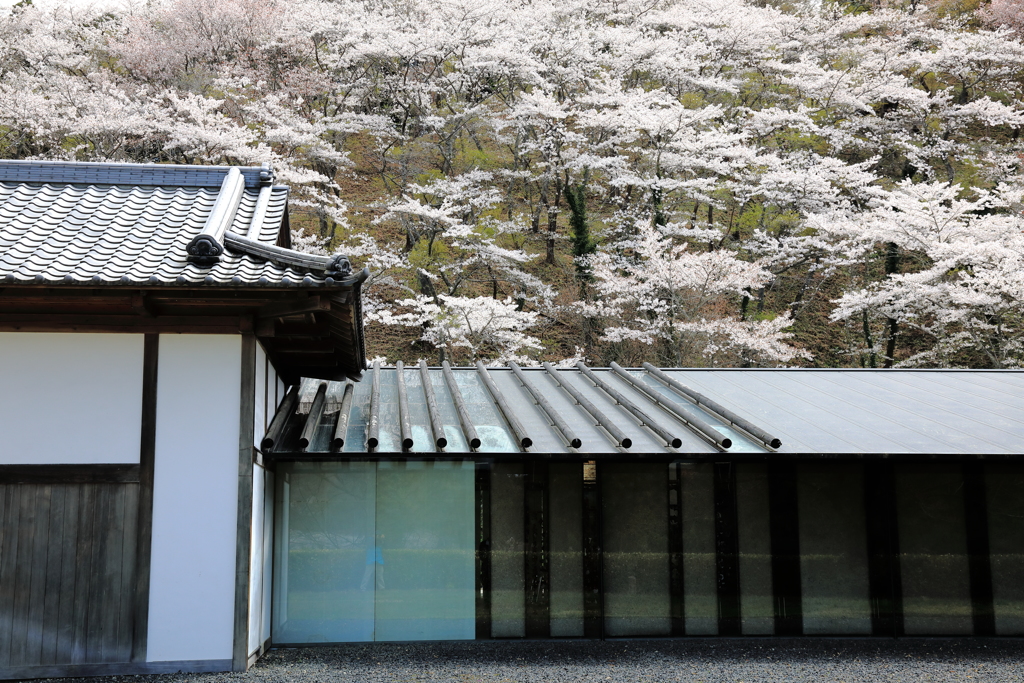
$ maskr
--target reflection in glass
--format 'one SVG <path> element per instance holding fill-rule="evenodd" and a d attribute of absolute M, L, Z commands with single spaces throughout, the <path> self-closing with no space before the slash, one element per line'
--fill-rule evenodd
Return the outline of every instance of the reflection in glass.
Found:
<path fill-rule="evenodd" d="M 948 635 L 971 634 L 973 627 L 969 584 L 962 468 L 956 463 L 929 463 L 925 464 L 901 464 L 896 466 L 896 491 L 905 632 L 909 635 Z"/>
<path fill-rule="evenodd" d="M 992 574 L 996 634 L 1001 636 L 1024 635 L 1024 494 L 1024 468 L 1017 464 L 1001 463 L 987 463 L 985 467 L 985 482 L 988 510 L 991 570 Z"/>
<path fill-rule="evenodd" d="M 717 600 L 714 510 L 713 465 L 705 464 L 682 463 L 681 468 L 684 601 L 685 633 L 689 635 L 716 635 L 718 631 L 718 609 Z"/>
<path fill-rule="evenodd" d="M 737 479 L 737 502 L 742 634 L 747 635 L 770 635 L 774 633 L 774 606 L 772 576 L 767 469 L 764 463 L 741 463 L 736 465 Z"/>
<path fill-rule="evenodd" d="M 550 630 L 552 637 L 584 636 L 582 504 L 583 466 L 578 463 L 553 463 L 549 466 L 550 506 L 550 569 L 551 579 Z"/>
<path fill-rule="evenodd" d="M 864 470 L 860 463 L 800 463 L 797 469 L 799 520 L 800 569 L 802 590 L 803 630 L 805 634 L 872 634 L 864 495 Z"/>
<path fill-rule="evenodd" d="M 492 637 L 525 637 L 524 512 L 524 469 L 522 463 L 495 463 L 491 469 L 491 594 Z"/>
<path fill-rule="evenodd" d="M 668 464 L 609 463 L 601 466 L 602 498 L 605 631 L 608 636 L 667 635 L 671 633 L 668 539 Z"/>

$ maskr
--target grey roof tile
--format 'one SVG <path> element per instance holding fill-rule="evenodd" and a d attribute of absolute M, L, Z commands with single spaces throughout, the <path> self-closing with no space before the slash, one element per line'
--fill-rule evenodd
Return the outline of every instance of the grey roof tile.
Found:
<path fill-rule="evenodd" d="M 226 250 L 219 262 L 205 268 L 188 262 L 186 247 L 203 229 L 220 192 L 221 185 L 230 168 L 224 167 L 0 161 L 0 279 L 9 284 L 43 282 L 56 285 L 81 282 L 116 284 L 122 284 L 124 277 L 132 284 L 156 278 L 154 284 L 275 285 L 321 285 L 327 282 L 327 273 L 270 261 L 253 255 Z M 229 232 L 244 237 L 249 234 L 266 168 L 241 168 L 245 188 Z M 287 207 L 288 188 L 273 186 L 263 222 L 254 232 L 257 240 L 271 246 L 276 243 Z"/>

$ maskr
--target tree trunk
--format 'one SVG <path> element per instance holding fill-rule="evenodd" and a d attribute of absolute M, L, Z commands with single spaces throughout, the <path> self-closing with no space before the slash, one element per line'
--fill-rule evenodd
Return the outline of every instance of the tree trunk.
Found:
<path fill-rule="evenodd" d="M 883 368 L 893 368 L 896 339 L 898 332 L 898 321 L 894 318 L 887 318 L 887 336 L 885 356 Z M 897 273 L 899 270 L 899 248 L 896 243 L 890 242 L 886 244 L 886 251 L 885 272 L 887 276 Z"/>

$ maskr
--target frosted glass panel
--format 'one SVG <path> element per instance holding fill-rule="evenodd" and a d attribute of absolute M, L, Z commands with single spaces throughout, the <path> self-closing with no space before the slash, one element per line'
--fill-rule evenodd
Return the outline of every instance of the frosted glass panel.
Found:
<path fill-rule="evenodd" d="M 799 542 L 804 634 L 872 634 L 869 588 L 863 466 L 858 463 L 802 463 L 798 467 Z"/>
<path fill-rule="evenodd" d="M 972 612 L 969 590 L 968 565 L 963 497 L 963 479 L 961 465 L 948 463 L 929 463 L 925 465 L 902 464 L 896 467 L 896 488 L 905 633 L 909 635 L 970 635 L 973 630 Z"/>
<path fill-rule="evenodd" d="M 583 466 L 577 463 L 554 463 L 549 466 L 550 504 L 550 566 L 551 578 L 550 633 L 554 637 L 584 636 L 584 628 L 582 508 Z"/>
<path fill-rule="evenodd" d="M 716 635 L 718 631 L 718 614 L 716 572 L 716 553 L 714 531 L 714 510 L 713 465 L 685 463 L 681 465 L 684 599 L 685 632 L 689 635 Z"/>
<path fill-rule="evenodd" d="M 385 575 L 376 590 L 376 641 L 473 639 L 475 635 L 475 561 L 473 529 L 474 471 L 472 463 L 399 463 L 379 469 L 377 476 L 377 531 Z"/>
<path fill-rule="evenodd" d="M 1004 636 L 1024 634 L 1024 498 L 1021 494 L 1024 489 L 1024 469 L 1018 464 L 990 463 L 985 465 L 985 481 L 988 511 L 996 635 Z"/>
<path fill-rule="evenodd" d="M 774 633 L 774 602 L 772 576 L 767 469 L 763 463 L 736 464 L 737 478 L 737 501 L 742 630 L 743 635 L 770 635 Z"/>
<path fill-rule="evenodd" d="M 367 586 L 366 571 L 373 568 L 375 528 L 375 465 L 371 463 L 326 463 L 322 464 L 282 464 L 278 466 L 280 490 L 277 497 L 277 560 L 275 569 L 276 595 L 274 611 L 274 638 L 277 643 L 347 642 L 372 640 L 374 627 L 374 596 L 372 575 Z"/>
<path fill-rule="evenodd" d="M 602 482 L 604 547 L 605 633 L 610 636 L 670 635 L 671 630 L 668 541 L 668 464 L 619 464 L 602 465 Z"/>
<path fill-rule="evenodd" d="M 474 469 L 473 463 L 282 463 L 278 465 L 277 526 L 275 573 L 274 640 L 279 644 L 395 640 L 471 639 L 475 636 Z"/>

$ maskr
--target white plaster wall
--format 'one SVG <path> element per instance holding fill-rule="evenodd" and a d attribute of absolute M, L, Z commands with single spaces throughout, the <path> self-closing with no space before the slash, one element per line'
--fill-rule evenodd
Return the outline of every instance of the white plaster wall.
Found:
<path fill-rule="evenodd" d="M 269 364 L 266 352 L 257 341 L 255 350 L 254 397 L 254 428 L 253 433 L 254 447 L 258 448 L 261 441 L 265 435 L 268 418 L 268 406 L 268 374 Z"/>
<path fill-rule="evenodd" d="M 264 534 L 265 518 L 266 481 L 264 468 L 254 464 L 253 469 L 253 486 L 251 532 L 250 581 L 249 605 L 248 646 L 247 654 L 251 654 L 257 650 L 261 643 L 262 623 L 264 606 L 263 601 L 263 582 L 270 579 L 269 575 L 264 576 L 265 555 L 270 550 L 266 547 Z"/>
<path fill-rule="evenodd" d="M 273 472 L 264 469 L 265 483 L 263 542 L 263 563 L 262 574 L 263 580 L 262 603 L 260 634 L 260 642 L 266 642 L 271 637 L 271 622 L 273 573 L 273 520 L 275 481 Z"/>
<path fill-rule="evenodd" d="M 0 332 L 0 464 L 56 464 L 139 463 L 144 334 L 40 333 Z"/>
<path fill-rule="evenodd" d="M 160 337 L 148 650 L 147 661 L 230 660 L 232 656 L 235 568 L 242 337 L 231 335 L 166 335 Z"/>

